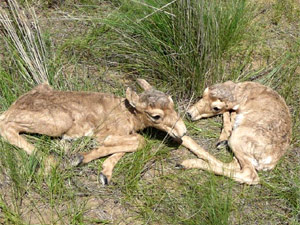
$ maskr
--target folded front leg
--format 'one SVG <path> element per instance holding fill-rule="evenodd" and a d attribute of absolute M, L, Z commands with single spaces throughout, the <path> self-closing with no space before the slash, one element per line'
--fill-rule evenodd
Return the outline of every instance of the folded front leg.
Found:
<path fill-rule="evenodd" d="M 224 113 L 223 114 L 223 127 L 221 133 L 221 134 L 217 143 L 217 148 L 221 148 L 222 146 L 227 145 L 227 142 L 229 138 L 231 135 L 233 128 L 233 126 L 235 118 L 235 112 L 229 113 L 231 112 L 226 112 Z"/>
<path fill-rule="evenodd" d="M 110 156 L 103 162 L 102 166 L 102 170 L 99 176 L 99 178 L 101 182 L 103 185 L 107 185 L 110 181 L 112 176 L 113 170 L 115 166 L 118 162 L 125 154 L 126 153 L 117 153 Z"/>
<path fill-rule="evenodd" d="M 138 134 L 131 135 L 126 135 L 122 136 L 110 135 L 106 137 L 102 143 L 102 145 L 95 149 L 89 152 L 83 153 L 78 154 L 72 161 L 72 166 L 76 166 L 80 164 L 84 164 L 96 159 L 110 155 L 112 155 L 106 159 L 103 164 L 103 169 L 100 175 L 100 181 L 104 184 L 108 184 L 111 178 L 113 170 L 118 161 L 123 157 L 126 152 L 134 152 L 143 147 L 145 143 L 144 137 Z M 104 138 L 100 138 L 99 143 Z"/>
<path fill-rule="evenodd" d="M 138 149 L 142 147 L 144 143 L 144 139 L 141 135 L 137 134 L 132 134 L 134 135 L 128 135 L 120 136 L 110 135 L 104 140 L 102 145 L 95 149 L 89 152 L 81 153 L 80 154 L 82 157 L 82 163 L 87 163 L 91 161 L 99 158 L 117 153 L 135 152 Z"/>

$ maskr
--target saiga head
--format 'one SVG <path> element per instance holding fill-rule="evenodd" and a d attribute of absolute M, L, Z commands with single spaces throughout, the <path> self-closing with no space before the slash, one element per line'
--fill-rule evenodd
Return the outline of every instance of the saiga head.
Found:
<path fill-rule="evenodd" d="M 164 93 L 154 89 L 148 82 L 142 79 L 138 79 L 137 81 L 140 86 L 144 89 L 144 92 L 139 95 L 130 88 L 127 88 L 126 93 L 126 98 L 131 106 L 138 112 L 142 115 L 143 122 L 148 126 L 154 127 L 158 129 L 162 130 L 168 133 L 171 137 L 176 138 L 180 138 L 185 135 L 186 131 L 185 124 L 177 113 L 174 108 L 174 104 L 172 98 L 168 95 Z"/>
<path fill-rule="evenodd" d="M 210 87 L 206 88 L 201 99 L 195 104 L 189 108 L 187 112 L 187 116 L 193 121 L 221 114 L 231 109 L 235 109 L 236 105 L 234 105 L 235 100 L 234 93 L 235 86 L 236 84 L 231 81 L 226 82 L 221 84 L 217 84 Z"/>

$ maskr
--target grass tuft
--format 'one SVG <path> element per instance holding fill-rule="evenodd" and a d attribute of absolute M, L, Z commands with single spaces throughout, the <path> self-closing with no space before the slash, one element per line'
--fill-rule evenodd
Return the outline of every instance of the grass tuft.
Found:
<path fill-rule="evenodd" d="M 16 64 L 19 70 L 18 71 L 24 80 L 32 85 L 35 84 L 39 84 L 48 81 L 48 73 L 46 65 L 46 55 L 45 46 L 41 37 L 41 33 L 34 9 L 28 7 L 26 11 L 21 8 L 15 0 L 7 0 L 7 5 L 9 9 L 9 14 L 2 8 L 0 8 L 0 21 L 3 27 L 0 31 L 3 33 L 4 39 L 6 42 L 7 51 L 10 53 Z"/>
<path fill-rule="evenodd" d="M 222 79 L 222 74 L 218 75 L 218 62 L 229 48 L 239 42 L 242 38 L 250 18 L 248 13 L 249 9 L 245 0 L 231 1 L 221 1 L 217 0 L 207 1 L 189 1 L 185 0 L 175 1 L 165 1 L 148 0 L 141 3 L 137 1 L 123 0 L 119 10 L 106 22 L 117 34 L 117 40 L 109 44 L 110 48 L 110 53 L 109 58 L 118 62 L 121 69 L 140 76 L 155 78 L 172 84 L 176 89 L 178 94 L 183 94 L 195 92 L 198 93 L 202 90 L 205 84 L 209 84 Z"/>

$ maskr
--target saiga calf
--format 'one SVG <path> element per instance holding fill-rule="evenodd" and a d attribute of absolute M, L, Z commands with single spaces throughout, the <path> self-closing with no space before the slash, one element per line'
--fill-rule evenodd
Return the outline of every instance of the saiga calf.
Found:
<path fill-rule="evenodd" d="M 89 152 L 78 154 L 72 164 L 77 165 L 89 162 L 100 157 L 109 156 L 102 165 L 103 169 L 100 175 L 100 179 L 103 184 L 108 184 L 111 178 L 113 169 L 116 164 L 126 152 L 132 152 L 136 151 L 143 146 L 144 138 L 136 132 L 150 126 L 165 131 L 174 138 L 180 139 L 186 132 L 186 128 L 183 122 L 174 109 L 174 104 L 171 97 L 153 88 L 145 80 L 139 79 L 138 83 L 145 91 L 139 95 L 130 88 L 126 89 L 126 99 L 108 94 L 91 92 L 82 92 L 60 91 L 53 90 L 48 84 L 41 84 L 15 101 L 8 110 L 0 116 L 0 133 L 2 137 L 12 144 L 25 150 L 28 154 L 32 154 L 35 150 L 34 146 L 26 141 L 19 133 L 33 133 L 42 134 L 54 137 L 60 137 L 68 139 L 78 138 L 84 136 L 93 136 L 99 143 L 99 147 Z"/>
<path fill-rule="evenodd" d="M 260 181 L 256 170 L 268 170 L 273 169 L 278 161 L 288 149 L 291 138 L 291 117 L 287 106 L 284 100 L 280 95 L 270 88 L 254 82 L 248 82 L 234 83 L 230 81 L 224 83 L 214 85 L 206 89 L 203 94 L 203 98 L 188 110 L 187 114 L 192 121 L 213 116 L 219 114 L 223 114 L 224 123 L 224 127 L 218 143 L 228 140 L 228 143 L 235 157 L 231 163 L 224 163 L 218 160 L 197 145 L 197 143 L 187 136 L 183 138 L 183 145 L 192 150 L 201 159 L 192 159 L 183 161 L 181 165 L 186 168 L 198 168 L 214 172 L 214 173 L 231 177 L 238 182 L 250 184 L 256 184 Z"/>

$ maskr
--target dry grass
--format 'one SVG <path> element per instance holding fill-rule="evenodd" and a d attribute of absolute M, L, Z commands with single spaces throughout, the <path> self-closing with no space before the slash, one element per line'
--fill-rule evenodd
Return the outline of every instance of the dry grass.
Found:
<path fill-rule="evenodd" d="M 34 8 L 28 8 L 27 10 L 23 10 L 15 0 L 8 0 L 7 2 L 9 9 L 9 16 L 6 10 L 0 8 L 0 21 L 3 27 L 1 30 L 5 41 L 7 46 L 7 50 L 11 51 L 15 57 L 15 61 L 19 68 L 19 72 L 25 81 L 31 84 L 39 84 L 44 82 L 48 82 L 48 76 L 46 55 L 45 46 L 42 38 L 40 29 L 37 18 L 35 13 Z"/>

